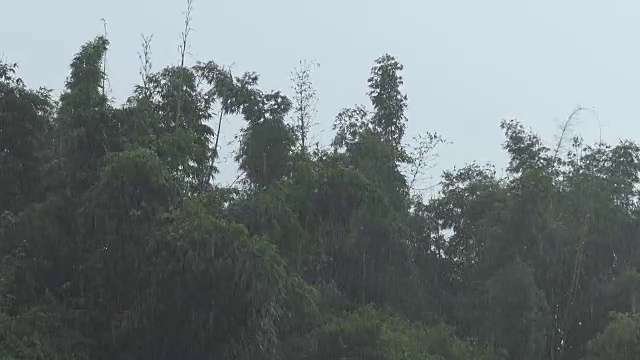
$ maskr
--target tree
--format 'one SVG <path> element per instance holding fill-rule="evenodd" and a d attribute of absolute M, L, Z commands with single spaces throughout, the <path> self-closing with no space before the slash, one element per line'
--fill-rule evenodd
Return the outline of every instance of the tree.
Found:
<path fill-rule="evenodd" d="M 43 164 L 47 161 L 46 154 L 51 123 L 50 122 L 53 105 L 50 92 L 45 89 L 34 90 L 27 88 L 21 79 L 15 76 L 17 65 L 0 62 L 0 145 L 0 182 L 2 186 L 0 193 L 0 211 L 18 212 L 30 203 L 39 199 L 43 194 Z"/>
<path fill-rule="evenodd" d="M 152 72 L 149 37 L 143 39 L 140 82 L 125 103 L 117 106 L 107 97 L 104 61 L 109 43 L 105 34 L 87 42 L 73 58 L 63 94 L 57 100 L 48 90 L 28 88 L 16 74 L 16 66 L 0 63 L 0 277 L 0 359 L 265 359 L 302 360 L 325 359 L 567 359 L 636 358 L 640 216 L 639 205 L 640 147 L 632 141 L 586 144 L 578 136 L 569 144 L 566 129 L 554 147 L 515 119 L 501 122 L 509 164 L 503 177 L 492 165 L 473 163 L 443 172 L 435 197 L 421 197 L 420 174 L 435 158 L 434 148 L 445 140 L 433 132 L 405 143 L 407 98 L 403 91 L 402 65 L 388 53 L 375 60 L 368 83 L 369 105 L 342 109 L 335 119 L 332 145 L 310 147 L 315 98 L 308 67 L 297 68 L 293 98 L 261 87 L 256 72 L 234 73 L 213 60 L 188 65 L 186 59 L 193 3 L 188 1 L 178 63 Z M 237 117 L 243 120 L 235 158 L 245 181 L 227 186 L 214 183 L 222 119 Z"/>
<path fill-rule="evenodd" d="M 371 121 L 376 133 L 385 141 L 399 149 L 404 134 L 407 120 L 404 113 L 407 107 L 407 96 L 402 93 L 400 89 L 403 84 L 403 77 L 398 73 L 403 70 L 403 66 L 392 55 L 386 54 L 377 59 L 371 72 L 371 76 L 368 81 L 370 89 L 368 93 L 374 110 L 374 114 Z"/>
<path fill-rule="evenodd" d="M 640 354 L 640 322 L 636 315 L 615 313 L 611 315 L 611 321 L 603 333 L 599 334 L 596 338 L 589 343 L 589 354 L 586 358 L 590 360 L 607 359 L 617 359 L 624 360 L 637 358 Z"/>

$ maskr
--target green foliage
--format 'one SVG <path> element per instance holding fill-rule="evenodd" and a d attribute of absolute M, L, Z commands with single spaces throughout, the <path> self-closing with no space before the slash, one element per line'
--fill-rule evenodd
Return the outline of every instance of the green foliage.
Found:
<path fill-rule="evenodd" d="M 66 310 L 58 306 L 47 306 L 43 305 L 25 310 L 14 316 L 9 316 L 5 314 L 0 314 L 0 349 L 0 356 L 5 356 L 9 359 L 51 359 L 55 360 L 70 359 L 91 359 L 92 344 L 77 331 L 64 325 L 69 321 L 69 315 L 64 315 Z"/>
<path fill-rule="evenodd" d="M 640 320 L 636 314 L 629 314 L 613 313 L 611 316 L 611 321 L 603 333 L 599 334 L 594 340 L 589 343 L 589 351 L 588 360 L 613 359 L 627 360 L 636 359 L 640 356 Z"/>
<path fill-rule="evenodd" d="M 99 37 L 84 45 L 76 55 L 71 64 L 71 73 L 65 84 L 65 91 L 60 98 L 60 106 L 56 119 L 56 140 L 68 179 L 66 181 L 70 191 L 75 195 L 79 195 L 90 187 L 99 175 L 99 169 L 105 156 L 119 139 L 116 132 L 117 127 L 112 121 L 110 114 L 111 110 L 104 92 L 103 84 L 106 76 L 103 72 L 102 64 L 109 42 L 105 37 Z"/>
<path fill-rule="evenodd" d="M 544 297 L 544 293 L 537 288 L 531 267 L 516 261 L 516 264 L 506 266 L 488 281 L 487 307 L 488 312 L 485 324 L 485 335 L 493 341 L 500 348 L 505 349 L 510 358 L 519 359 L 547 359 L 547 349 L 546 336 L 551 326 L 550 312 Z"/>
<path fill-rule="evenodd" d="M 31 202 L 38 199 L 42 195 L 41 188 L 43 173 L 42 168 L 46 159 L 47 143 L 50 127 L 50 118 L 53 105 L 50 93 L 47 89 L 32 90 L 27 88 L 21 79 L 15 77 L 16 65 L 0 62 L 0 185 L 0 211 L 18 211 Z"/>
<path fill-rule="evenodd" d="M 319 335 L 317 352 L 310 358 L 315 359 L 387 359 L 391 360 L 446 359 L 456 360 L 469 359 L 494 359 L 489 352 L 475 349 L 456 338 L 445 326 L 439 325 L 429 327 L 412 325 L 400 319 L 381 311 L 370 308 L 364 308 L 344 319 L 338 319 L 324 326 Z"/>
<path fill-rule="evenodd" d="M 637 358 L 640 249 L 637 244 L 640 228 L 639 196 L 640 148 L 633 142 L 585 145 L 579 137 L 567 148 L 562 141 L 552 148 L 516 120 L 502 121 L 509 164 L 506 176 L 500 178 L 492 166 L 473 164 L 443 172 L 437 195 L 426 201 L 420 197 L 419 178 L 444 140 L 433 132 L 413 139 L 417 144 L 405 143 L 407 98 L 403 91 L 402 65 L 388 53 L 375 60 L 368 83 L 369 108 L 360 105 L 340 111 L 334 122 L 335 137 L 330 147 L 311 149 L 308 134 L 315 98 L 307 67 L 296 74 L 292 102 L 285 92 L 261 90 L 257 73 L 246 72 L 239 76 L 213 61 L 184 65 L 191 6 L 189 1 L 180 64 L 152 72 L 147 39 L 144 46 L 142 80 L 122 107 L 112 103 L 107 95 L 104 61 L 110 41 L 100 36 L 84 45 L 73 59 L 63 94 L 55 100 L 48 90 L 28 88 L 16 74 L 16 65 L 0 64 L 0 359 L 281 359 L 285 360 L 342 359 L 550 359 L 559 360 Z M 244 183 L 224 187 L 214 184 L 223 117 L 243 118 L 235 155 Z"/>
<path fill-rule="evenodd" d="M 149 145 L 157 151 L 159 157 L 164 160 L 171 171 L 181 177 L 188 191 L 194 191 L 208 187 L 215 169 L 213 162 L 215 152 L 211 145 L 214 132 L 206 123 L 210 118 L 210 101 L 198 89 L 199 78 L 193 69 L 182 67 L 168 67 L 155 74 L 151 74 L 148 80 L 148 99 L 151 103 L 150 115 L 153 119 L 150 125 L 154 131 L 155 142 Z M 146 99 L 142 98 L 140 103 L 143 107 Z"/>
<path fill-rule="evenodd" d="M 197 357 L 208 353 L 225 354 L 234 358 L 270 358 L 276 344 L 277 328 L 286 294 L 287 274 L 274 246 L 258 237 L 250 237 L 242 226 L 225 222 L 207 214 L 206 209 L 196 199 L 188 202 L 180 211 L 170 216 L 170 226 L 155 240 L 150 243 L 147 252 L 155 256 L 140 272 L 147 282 L 139 288 L 140 293 L 133 309 L 122 314 L 116 324 L 121 337 L 119 342 L 124 347 L 137 332 L 149 334 L 139 348 L 131 349 L 144 358 L 172 358 L 181 354 Z M 171 338 L 173 342 L 162 345 L 165 338 Z"/>
<path fill-rule="evenodd" d="M 386 54 L 376 60 L 369 79 L 368 79 L 370 91 L 368 93 L 375 112 L 371 121 L 374 128 L 382 139 L 399 148 L 404 134 L 407 120 L 404 114 L 407 107 L 407 96 L 402 93 L 400 89 L 403 84 L 403 78 L 399 73 L 403 70 L 403 66 L 392 55 Z"/>

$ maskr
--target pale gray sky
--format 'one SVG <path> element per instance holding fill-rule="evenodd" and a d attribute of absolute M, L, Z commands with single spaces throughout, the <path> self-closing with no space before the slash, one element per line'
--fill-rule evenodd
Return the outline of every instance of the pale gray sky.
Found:
<path fill-rule="evenodd" d="M 366 80 L 374 59 L 386 52 L 393 54 L 405 65 L 405 90 L 409 97 L 409 136 L 422 131 L 436 131 L 455 144 L 440 148 L 439 168 L 448 168 L 474 160 L 504 165 L 505 157 L 500 147 L 503 139 L 499 126 L 500 119 L 517 117 L 552 141 L 560 122 L 578 105 L 595 109 L 598 115 L 584 114 L 577 130 L 589 140 L 598 139 L 601 123 L 604 140 L 640 137 L 637 106 L 640 89 L 640 2 L 632 0 L 451 0 L 445 1 L 421 0 L 351 0 L 347 1 L 255 0 L 216 1 L 195 0 L 190 60 L 214 60 L 222 64 L 234 64 L 236 73 L 253 69 L 261 75 L 262 88 L 289 90 L 290 70 L 302 59 L 316 60 L 322 65 L 313 75 L 320 99 L 317 131 L 324 129 L 328 132 L 334 117 L 341 108 L 366 102 Z M 0 54 L 20 64 L 20 73 L 29 85 L 60 89 L 68 72 L 68 64 L 81 45 L 102 32 L 101 18 L 106 18 L 111 45 L 108 57 L 108 67 L 113 96 L 121 103 L 139 79 L 137 53 L 140 49 L 140 33 L 153 34 L 152 50 L 155 70 L 178 60 L 178 35 L 182 28 L 186 0 L 110 0 L 22 0 L 5 2 L 3 20 L 0 24 Z M 226 140 L 232 140 L 239 123 L 227 123 Z M 233 165 L 222 166 L 225 178 L 232 178 Z"/>

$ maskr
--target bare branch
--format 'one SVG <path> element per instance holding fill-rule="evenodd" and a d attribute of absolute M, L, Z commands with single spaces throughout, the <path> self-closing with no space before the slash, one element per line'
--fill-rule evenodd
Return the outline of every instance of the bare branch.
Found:
<path fill-rule="evenodd" d="M 103 60 L 103 69 L 102 88 L 103 96 L 106 96 L 106 85 L 107 77 L 106 75 L 107 71 L 106 66 L 107 68 L 107 54 L 105 53 Z M 108 38 L 107 27 L 107 22 L 105 18 L 101 18 L 100 21 L 102 22 L 103 26 L 103 35 L 106 40 Z"/>
<path fill-rule="evenodd" d="M 149 79 L 151 75 L 152 68 L 151 55 L 151 42 L 154 35 L 146 36 L 141 33 L 142 41 L 142 53 L 138 52 L 138 57 L 140 61 L 140 68 L 139 73 L 142 79 L 143 87 L 145 92 L 148 92 L 149 86 Z"/>
<path fill-rule="evenodd" d="M 188 38 L 190 34 L 195 29 L 191 28 L 193 5 L 193 0 L 187 0 L 187 9 L 184 13 L 185 17 L 184 22 L 184 28 L 180 35 L 181 43 L 178 47 L 180 54 L 180 66 L 184 68 L 185 55 L 187 51 L 188 43 Z"/>
<path fill-rule="evenodd" d="M 310 128 L 315 125 L 314 119 L 317 114 L 317 103 L 318 99 L 316 91 L 311 81 L 311 75 L 313 68 L 319 67 L 319 63 L 315 61 L 309 61 L 305 60 L 300 62 L 291 74 L 292 88 L 294 92 L 294 108 L 294 118 L 296 133 L 298 139 L 300 151 L 306 154 L 308 145 L 308 133 Z"/>
<path fill-rule="evenodd" d="M 414 145 L 409 145 L 411 161 L 409 165 L 409 174 L 411 179 L 409 182 L 410 189 L 419 190 L 416 186 L 416 182 L 420 180 L 419 176 L 429 169 L 435 168 L 435 160 L 438 158 L 439 154 L 434 151 L 437 146 L 444 143 L 447 143 L 439 134 L 426 132 L 413 137 Z"/>
<path fill-rule="evenodd" d="M 193 6 L 193 0 L 187 0 L 187 9 L 184 14 L 185 14 L 184 24 L 185 26 L 183 31 L 181 34 L 181 44 L 179 45 L 180 57 L 180 67 L 184 68 L 185 53 L 188 45 L 188 37 L 192 30 L 191 26 Z M 180 89 L 178 89 L 177 99 L 176 114 L 176 118 L 175 122 L 178 123 L 181 115 L 182 99 L 182 92 L 184 84 L 180 84 Z"/>
<path fill-rule="evenodd" d="M 566 120 L 561 127 L 561 133 L 559 138 L 556 144 L 553 157 L 554 160 L 557 160 L 559 152 L 563 146 L 568 134 L 571 130 L 572 126 L 576 120 L 577 115 L 585 109 L 581 106 L 577 106 L 572 112 Z"/>

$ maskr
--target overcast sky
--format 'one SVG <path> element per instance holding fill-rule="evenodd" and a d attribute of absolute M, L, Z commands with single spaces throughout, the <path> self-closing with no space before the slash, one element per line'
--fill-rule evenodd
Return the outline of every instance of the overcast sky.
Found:
<path fill-rule="evenodd" d="M 289 90 L 291 69 L 302 59 L 315 60 L 321 64 L 313 76 L 320 100 L 317 132 L 324 130 L 328 135 L 333 118 L 341 108 L 366 102 L 366 81 L 374 59 L 386 52 L 394 54 L 405 67 L 405 91 L 409 97 L 409 136 L 426 131 L 438 132 L 454 144 L 440 148 L 439 169 L 462 165 L 473 160 L 494 162 L 500 167 L 505 164 L 499 121 L 504 118 L 517 118 L 552 142 L 560 124 L 578 105 L 596 110 L 582 115 L 576 128 L 589 142 L 602 136 L 607 141 L 640 137 L 638 101 L 640 97 L 640 2 L 632 0 L 395 0 L 304 1 L 300 0 L 195 0 L 190 62 L 212 60 L 225 65 L 235 63 L 234 72 L 257 71 L 261 76 L 261 88 Z M 20 63 L 20 73 L 29 85 L 60 89 L 68 73 L 68 64 L 81 45 L 102 32 L 101 18 L 106 18 L 111 46 L 108 55 L 108 71 L 113 95 L 119 103 L 125 99 L 138 79 L 140 34 L 153 35 L 152 50 L 155 70 L 178 60 L 177 40 L 182 27 L 186 0 L 56 0 L 6 0 L 2 7 L 4 14 L 0 26 L 0 52 L 6 60 Z M 226 125 L 225 141 L 231 141 L 240 124 L 230 120 Z M 222 167 L 224 179 L 233 178 L 235 166 L 230 163 Z"/>

